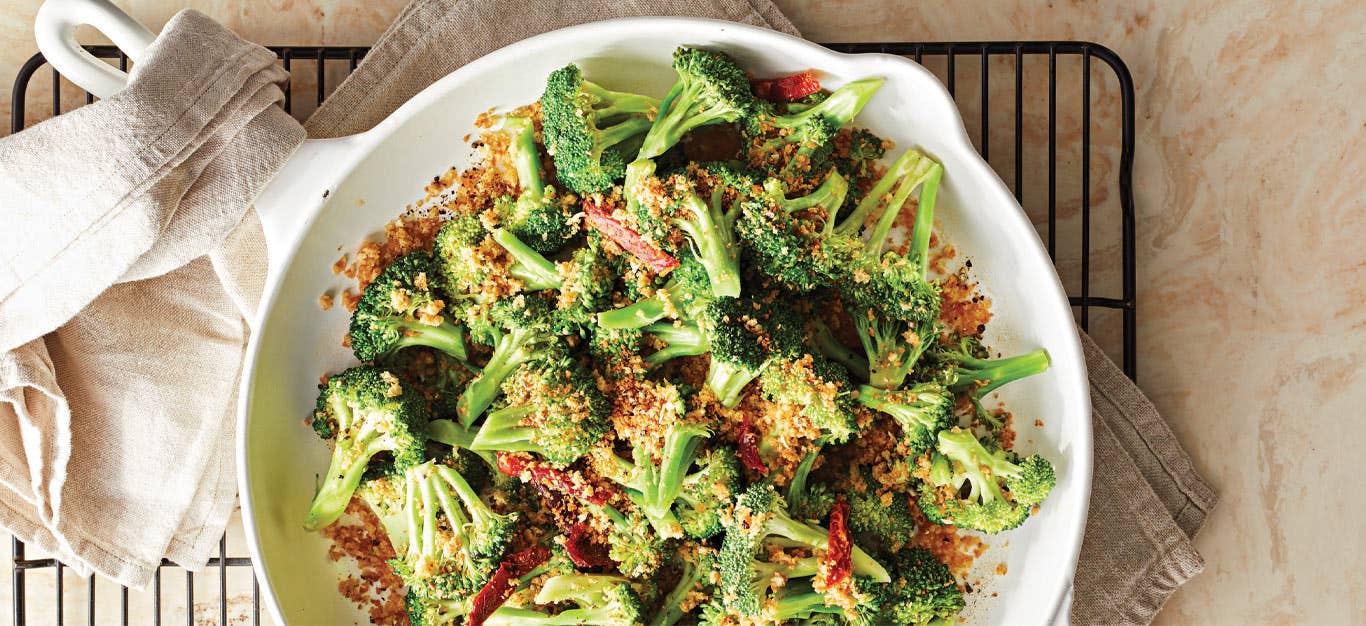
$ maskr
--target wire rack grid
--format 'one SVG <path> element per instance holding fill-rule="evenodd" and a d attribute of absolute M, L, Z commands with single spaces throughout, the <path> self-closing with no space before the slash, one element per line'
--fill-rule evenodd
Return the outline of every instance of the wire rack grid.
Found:
<path fill-rule="evenodd" d="M 1135 224 L 1132 179 L 1134 144 L 1134 90 L 1130 73 L 1120 57 L 1100 44 L 1072 41 L 1031 41 L 1027 42 L 928 42 L 824 44 L 838 52 L 900 54 L 926 66 L 941 78 L 959 106 L 973 142 L 1026 208 L 1063 277 L 1078 324 L 1098 340 L 1133 379 L 1136 373 Z M 148 591 L 133 591 L 92 577 L 67 584 L 62 562 L 26 553 L 24 543 L 12 538 L 12 616 L 15 626 L 26 626 L 41 607 L 42 623 L 130 623 L 130 616 L 146 615 L 154 625 L 183 619 L 186 624 L 261 624 L 260 595 L 248 556 L 229 556 L 246 548 L 226 536 L 200 576 L 164 561 Z M 304 118 L 362 60 L 368 47 L 271 46 L 292 78 L 283 103 L 285 110 Z M 23 65 L 13 85 L 11 131 L 18 132 L 34 121 L 95 101 L 49 68 L 50 88 L 37 80 L 46 63 L 40 53 Z M 163 602 L 163 570 L 184 575 L 184 601 Z M 29 601 L 30 576 L 50 576 L 55 596 Z M 87 46 L 91 53 L 126 70 L 130 61 L 112 46 Z M 250 594 L 240 593 L 229 602 L 229 582 L 237 572 L 250 581 Z M 42 89 L 50 89 L 50 112 L 37 112 L 26 105 Z M 136 606 L 136 600 L 151 602 L 150 615 Z M 1010 138 L 1007 151 L 999 148 L 1003 135 Z M 234 580 L 234 589 L 246 588 L 246 580 Z M 118 604 L 96 601 L 115 595 Z"/>

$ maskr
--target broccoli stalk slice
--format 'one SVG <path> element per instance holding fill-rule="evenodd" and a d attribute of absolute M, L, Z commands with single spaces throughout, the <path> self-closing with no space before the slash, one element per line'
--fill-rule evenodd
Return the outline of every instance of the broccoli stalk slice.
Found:
<path fill-rule="evenodd" d="M 602 328 L 609 329 L 628 330 L 642 328 L 667 317 L 670 309 L 665 300 L 669 299 L 667 295 L 657 296 L 639 301 L 625 307 L 604 312 L 598 314 L 598 323 Z M 661 291 L 668 293 L 670 286 L 666 285 Z"/>
<path fill-rule="evenodd" d="M 315 531 L 328 525 L 340 517 L 360 483 L 370 460 L 374 455 L 391 448 L 374 417 L 356 416 L 345 403 L 334 399 L 330 402 L 337 420 L 339 433 L 347 433 L 357 420 L 363 426 L 351 437 L 339 436 L 332 454 L 325 480 L 316 495 L 305 519 L 304 526 L 307 531 Z"/>
<path fill-rule="evenodd" d="M 504 380 L 533 355 L 535 345 L 542 337 L 542 333 L 536 330 L 523 328 L 514 328 L 500 334 L 495 344 L 493 353 L 480 374 L 466 387 L 457 404 L 457 419 L 462 427 L 469 429 L 476 419 L 483 414 L 499 395 L 501 386 Z"/>
<path fill-rule="evenodd" d="M 646 357 L 645 361 L 648 365 L 655 366 L 676 358 L 684 356 L 693 356 L 707 353 L 710 349 L 709 344 L 705 336 L 694 322 L 673 323 L 667 322 L 657 322 L 645 327 L 644 331 L 664 340 L 668 345 Z"/>
<path fill-rule="evenodd" d="M 521 420 L 536 410 L 530 405 L 507 407 L 493 411 L 486 416 L 482 425 L 472 438 L 468 447 L 474 451 L 518 451 L 533 452 L 544 455 L 541 446 L 533 442 L 534 428 L 521 426 Z"/>
<path fill-rule="evenodd" d="M 490 232 L 494 240 L 510 254 L 515 261 L 508 270 L 512 276 L 522 281 L 526 291 L 538 291 L 550 289 L 559 289 L 562 285 L 562 279 L 554 264 L 522 241 L 510 232 L 497 227 Z"/>
<path fill-rule="evenodd" d="M 676 219 L 675 224 L 689 237 L 700 262 L 705 268 L 710 282 L 712 295 L 719 297 L 737 297 L 741 291 L 738 248 L 734 228 L 735 214 L 722 211 L 719 188 L 709 203 L 689 191 L 682 196 L 681 204 L 693 217 Z"/>
<path fill-rule="evenodd" d="M 728 407 L 733 407 L 739 404 L 744 388 L 762 373 L 762 366 L 757 368 L 734 362 L 728 362 L 713 353 L 706 380 L 706 385 L 711 389 L 723 406 Z"/>
<path fill-rule="evenodd" d="M 869 364 L 867 358 L 837 340 L 827 325 L 819 319 L 813 322 L 813 339 L 816 349 L 824 356 L 841 364 L 855 377 L 866 381 L 869 377 Z"/>
<path fill-rule="evenodd" d="M 540 163 L 535 144 L 534 126 L 529 119 L 517 116 L 509 116 L 504 119 L 503 129 L 511 138 L 509 149 L 510 157 L 518 177 L 518 183 L 521 188 L 519 199 L 533 205 L 545 199 L 545 187 L 540 172 Z"/>
<path fill-rule="evenodd" d="M 1028 353 L 1007 358 L 990 360 L 974 358 L 964 353 L 958 356 L 958 365 L 955 370 L 958 380 L 950 387 L 956 392 L 972 389 L 974 397 L 979 399 L 989 394 L 1005 384 L 1044 372 L 1050 367 L 1051 358 L 1045 349 L 1037 349 Z"/>

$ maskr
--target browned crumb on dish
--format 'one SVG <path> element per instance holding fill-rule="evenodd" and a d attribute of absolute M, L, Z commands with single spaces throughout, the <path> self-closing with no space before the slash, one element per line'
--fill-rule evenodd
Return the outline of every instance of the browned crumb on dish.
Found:
<path fill-rule="evenodd" d="M 1045 421 L 1041 419 L 1035 419 L 1033 423 L 1035 427 L 1039 428 L 1043 428 L 1045 425 Z"/>
<path fill-rule="evenodd" d="M 359 499 L 352 499 L 346 510 L 348 517 L 323 529 L 322 534 L 332 542 L 327 555 L 331 560 L 354 559 L 360 576 L 351 575 L 337 583 L 341 594 L 361 608 L 367 608 L 372 625 L 405 626 L 409 623 L 405 609 L 402 580 L 393 573 L 387 561 L 397 556 L 379 520 Z M 356 519 L 358 523 L 351 524 L 343 523 L 350 518 Z"/>
<path fill-rule="evenodd" d="M 917 531 L 912 539 L 912 545 L 923 547 L 930 552 L 940 561 L 946 564 L 957 579 L 963 580 L 977 558 L 986 552 L 987 546 L 977 535 L 961 534 L 955 526 L 934 524 L 925 519 L 917 507 L 912 509 L 916 519 Z"/>
<path fill-rule="evenodd" d="M 1007 575 L 1008 570 L 1008 566 L 1004 563 L 1000 563 L 996 566 L 994 571 L 996 575 L 1001 576 Z"/>
<path fill-rule="evenodd" d="M 355 312 L 362 294 L 353 291 L 349 289 L 345 289 L 340 293 L 342 306 L 349 312 Z"/>
<path fill-rule="evenodd" d="M 930 273 L 936 275 L 942 275 L 946 273 L 946 263 L 957 257 L 957 249 L 951 244 L 947 244 L 940 246 L 935 245 L 937 242 L 937 238 L 932 236 L 931 247 L 927 266 Z M 968 265 L 970 268 L 970 261 Z"/>
<path fill-rule="evenodd" d="M 993 411 L 994 416 L 1002 424 L 998 438 L 998 442 L 1002 449 L 1009 451 L 1013 449 L 1017 434 L 1013 426 L 1014 419 L 1013 414 L 1001 408 Z"/>
<path fill-rule="evenodd" d="M 942 301 L 940 319 L 951 331 L 960 335 L 981 337 L 991 319 L 991 300 L 980 293 L 976 282 L 968 279 L 966 267 L 940 281 L 940 292 Z"/>
<path fill-rule="evenodd" d="M 319 296 L 318 301 L 319 307 L 324 311 L 330 310 L 334 303 L 334 297 L 329 293 L 324 293 Z"/>

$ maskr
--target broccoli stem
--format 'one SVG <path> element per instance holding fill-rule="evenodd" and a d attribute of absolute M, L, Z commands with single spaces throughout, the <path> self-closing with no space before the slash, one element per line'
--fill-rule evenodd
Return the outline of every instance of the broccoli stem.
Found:
<path fill-rule="evenodd" d="M 534 429 L 519 425 L 522 419 L 534 411 L 534 407 L 527 405 L 501 408 L 490 413 L 486 416 L 483 424 L 474 435 L 469 447 L 473 451 L 516 451 L 539 452 L 541 447 L 531 442 Z"/>
<path fill-rule="evenodd" d="M 530 200 L 540 200 L 544 195 L 545 187 L 539 172 L 540 163 L 536 148 L 533 124 L 526 118 L 515 116 L 509 116 L 504 120 L 503 129 L 511 137 L 510 156 L 518 176 L 518 183 L 521 188 L 521 197 Z"/>
<path fill-rule="evenodd" d="M 903 341 L 899 333 L 901 327 L 894 322 L 882 319 L 868 320 L 861 316 L 855 316 L 854 321 L 866 353 L 871 357 L 869 369 L 869 382 L 872 386 L 887 389 L 894 389 L 900 387 L 912 368 L 929 344 L 929 340 L 923 338 L 918 345 L 913 346 Z"/>
<path fill-rule="evenodd" d="M 814 468 L 814 464 L 818 457 L 824 444 L 824 440 L 818 440 L 815 448 L 808 452 L 795 470 L 787 491 L 787 501 L 789 510 L 804 510 L 807 494 L 806 485 L 810 471 Z"/>
<path fill-rule="evenodd" d="M 429 439 L 449 446 L 469 450 L 473 452 L 487 463 L 491 469 L 497 470 L 497 463 L 496 458 L 492 452 L 483 450 L 470 450 L 475 434 L 449 419 L 439 419 L 428 422 L 426 430 Z"/>
<path fill-rule="evenodd" d="M 464 329 L 463 325 L 456 325 L 444 319 L 441 324 L 434 326 L 426 325 L 416 321 L 405 321 L 399 324 L 403 332 L 403 336 L 395 345 L 394 351 L 411 346 L 426 346 L 440 351 L 465 364 L 468 357 L 466 347 Z"/>
<path fill-rule="evenodd" d="M 769 534 L 789 539 L 815 548 L 828 549 L 829 545 L 828 531 L 817 525 L 812 525 L 793 519 L 785 513 L 778 512 L 770 516 L 766 523 L 765 528 Z M 854 573 L 871 578 L 877 582 L 887 582 L 891 580 L 888 571 L 859 547 L 854 544 L 851 557 Z"/>
<path fill-rule="evenodd" d="M 850 238 L 856 237 L 870 216 L 877 210 L 878 222 L 869 241 L 871 245 L 865 252 L 874 256 L 880 252 L 883 241 L 912 190 L 931 174 L 939 165 L 917 150 L 912 149 L 905 152 L 894 162 L 850 214 L 836 224 L 834 220 L 828 221 L 825 227 L 826 234 Z M 898 183 L 897 192 L 891 196 L 887 196 Z M 888 200 L 884 206 L 884 197 Z"/>
<path fill-rule="evenodd" d="M 562 280 L 555 265 L 511 233 L 501 228 L 495 228 L 490 232 L 494 240 L 508 252 L 516 261 L 509 269 L 510 274 L 523 282 L 525 291 L 537 291 L 551 289 L 559 289 L 562 285 Z"/>
<path fill-rule="evenodd" d="M 865 357 L 837 340 L 828 326 L 818 319 L 813 323 L 814 333 L 813 337 L 818 351 L 824 356 L 841 364 L 855 377 L 866 381 L 869 377 L 869 363 Z"/>
<path fill-rule="evenodd" d="M 514 329 L 503 334 L 498 338 L 493 353 L 480 374 L 466 387 L 457 404 L 457 417 L 461 426 L 467 429 L 482 415 L 499 395 L 502 382 L 530 357 L 530 345 L 537 336 L 535 331 L 523 329 Z"/>
<path fill-rule="evenodd" d="M 779 128 L 792 128 L 802 125 L 815 116 L 825 117 L 836 129 L 852 121 L 869 99 L 880 89 L 885 80 L 881 78 L 866 78 L 847 83 L 836 90 L 820 103 L 803 109 L 799 112 L 779 117 L 774 120 L 774 125 Z"/>
<path fill-rule="evenodd" d="M 909 259 L 920 269 L 920 274 L 924 278 L 928 263 L 928 253 L 930 238 L 933 227 L 933 219 L 938 186 L 943 174 L 943 167 L 936 164 L 921 184 L 921 191 L 908 254 Z"/>
<path fill-rule="evenodd" d="M 713 355 L 709 369 L 706 384 L 713 392 L 724 407 L 731 408 L 739 404 L 744 388 L 760 374 L 762 370 L 754 370 L 741 366 L 730 364 L 718 359 Z"/>
<path fill-rule="evenodd" d="M 588 80 L 582 80 L 580 84 L 581 91 L 598 99 L 598 104 L 607 103 L 606 106 L 595 106 L 594 112 L 599 119 L 605 119 L 618 115 L 624 115 L 650 112 L 659 106 L 659 100 L 651 97 L 627 92 L 620 92 L 607 89 Z M 646 121 L 647 127 L 650 122 Z"/>
<path fill-rule="evenodd" d="M 645 358 L 645 362 L 651 366 L 655 366 L 677 357 L 705 354 L 709 351 L 709 344 L 705 337 L 700 331 L 695 323 L 686 323 L 678 324 L 666 322 L 657 322 L 645 327 L 644 331 L 664 340 L 668 345 Z"/>
<path fill-rule="evenodd" d="M 678 584 L 667 594 L 661 608 L 648 626 L 672 626 L 681 620 L 685 613 L 680 607 L 700 578 L 699 568 L 687 560 L 683 560 L 681 564 L 681 571 Z"/>
<path fill-rule="evenodd" d="M 682 207 L 693 214 L 693 218 L 676 220 L 676 225 L 688 235 L 696 250 L 699 260 L 707 271 L 713 295 L 717 297 L 738 297 L 741 291 L 738 250 L 732 230 L 724 228 L 726 217 L 717 204 L 709 204 L 690 192 L 682 201 Z"/>
<path fill-rule="evenodd" d="M 789 214 L 818 206 L 825 208 L 829 216 L 829 221 L 834 221 L 834 214 L 842 206 L 848 191 L 848 181 L 835 170 L 831 169 L 826 179 L 817 189 L 806 195 L 798 198 L 787 199 L 780 190 L 776 197 L 784 211 Z"/>
<path fill-rule="evenodd" d="M 598 314 L 598 325 L 606 329 L 635 329 L 642 328 L 667 317 L 669 308 L 659 297 L 648 298 L 622 308 L 604 312 Z"/>
<path fill-rule="evenodd" d="M 1007 383 L 1044 372 L 1050 367 L 1051 360 L 1046 350 L 1038 349 L 1028 353 L 1003 359 L 987 360 L 968 357 L 962 358 L 956 371 L 959 378 L 951 387 L 954 391 L 962 391 L 981 381 L 986 383 L 974 390 L 974 396 L 978 398 L 984 397 Z"/>
<path fill-rule="evenodd" d="M 305 531 L 316 531 L 332 523 L 341 516 L 361 481 L 370 458 L 381 450 L 373 445 L 382 434 L 374 427 L 366 427 L 353 440 L 345 441 L 339 439 L 332 453 L 328 469 L 321 487 L 315 496 L 304 522 Z"/>

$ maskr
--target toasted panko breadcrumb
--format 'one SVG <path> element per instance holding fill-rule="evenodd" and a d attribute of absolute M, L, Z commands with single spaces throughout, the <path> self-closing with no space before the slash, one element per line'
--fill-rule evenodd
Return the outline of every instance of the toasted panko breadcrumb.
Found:
<path fill-rule="evenodd" d="M 940 290 L 942 301 L 940 319 L 951 331 L 963 336 L 981 337 L 992 316 L 990 309 L 991 300 L 979 293 L 977 283 L 968 279 L 966 267 L 941 281 Z"/>
<path fill-rule="evenodd" d="M 338 583 L 339 591 L 359 607 L 367 607 L 371 623 L 386 626 L 404 626 L 408 624 L 403 595 L 403 581 L 393 573 L 387 561 L 397 556 L 377 516 L 356 497 L 347 506 L 348 517 L 323 529 L 322 534 L 332 542 L 327 554 L 331 560 L 338 561 L 344 558 L 354 559 L 360 575 L 347 577 Z M 353 524 L 345 523 L 350 517 L 358 521 Z"/>

